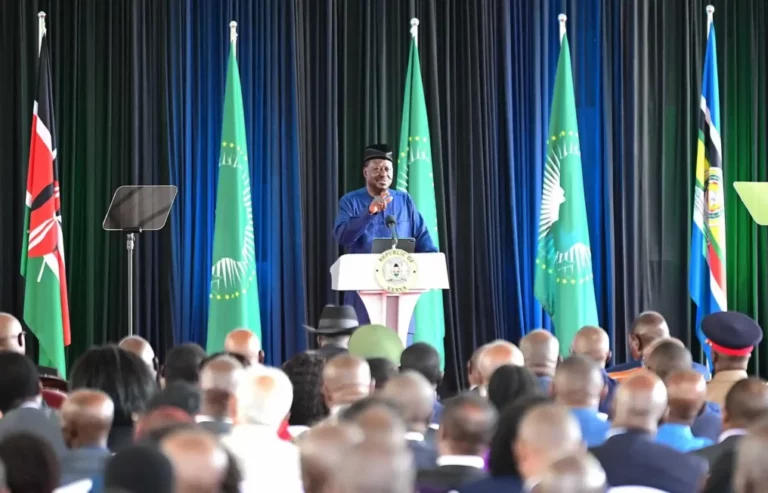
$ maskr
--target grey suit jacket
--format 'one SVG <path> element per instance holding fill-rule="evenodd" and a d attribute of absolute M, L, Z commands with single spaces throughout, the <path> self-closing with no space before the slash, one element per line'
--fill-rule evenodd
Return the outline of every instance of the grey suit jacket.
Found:
<path fill-rule="evenodd" d="M 9 412 L 0 419 L 0 440 L 1 440 L 12 434 L 23 432 L 36 436 L 48 442 L 52 447 L 57 456 L 61 460 L 66 453 L 67 449 L 63 441 L 60 420 L 52 409 L 18 408 Z"/>
<path fill-rule="evenodd" d="M 111 457 L 111 452 L 106 448 L 88 447 L 90 448 L 84 448 L 69 450 L 61 462 L 61 485 L 67 485 L 83 479 L 93 479 L 103 476 L 106 461 Z"/>

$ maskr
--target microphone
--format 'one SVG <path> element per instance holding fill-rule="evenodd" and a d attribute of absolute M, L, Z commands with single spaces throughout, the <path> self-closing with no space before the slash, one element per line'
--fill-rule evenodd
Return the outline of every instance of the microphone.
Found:
<path fill-rule="evenodd" d="M 388 228 L 389 228 L 391 232 L 393 244 L 392 248 L 395 249 L 397 246 L 398 241 L 396 229 L 397 221 L 393 215 L 388 215 L 385 219 L 386 224 Z"/>

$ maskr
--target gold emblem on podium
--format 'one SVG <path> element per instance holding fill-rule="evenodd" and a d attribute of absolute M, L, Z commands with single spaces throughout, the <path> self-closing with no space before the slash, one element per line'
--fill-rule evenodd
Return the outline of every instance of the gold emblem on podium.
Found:
<path fill-rule="evenodd" d="M 413 255 L 399 249 L 390 249 L 381 254 L 378 259 L 376 265 L 376 276 L 378 283 L 382 289 L 392 293 L 401 293 L 410 290 L 416 280 L 417 274 L 417 266 Z"/>

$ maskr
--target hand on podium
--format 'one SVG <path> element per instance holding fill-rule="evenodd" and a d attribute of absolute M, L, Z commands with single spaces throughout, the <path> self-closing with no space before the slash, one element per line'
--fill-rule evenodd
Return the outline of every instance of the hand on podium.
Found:
<path fill-rule="evenodd" d="M 369 207 L 369 213 L 373 215 L 379 212 L 383 212 L 387 207 L 388 204 L 392 201 L 392 197 L 390 196 L 388 191 L 384 191 L 380 196 L 374 198 Z"/>

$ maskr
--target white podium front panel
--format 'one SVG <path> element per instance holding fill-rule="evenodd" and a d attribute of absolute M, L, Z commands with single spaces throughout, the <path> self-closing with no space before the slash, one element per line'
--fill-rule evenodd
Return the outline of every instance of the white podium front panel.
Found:
<path fill-rule="evenodd" d="M 376 277 L 376 266 L 381 254 L 347 254 L 338 258 L 331 268 L 332 288 L 338 291 L 383 291 Z M 449 289 L 449 283 L 445 255 L 441 253 L 421 253 L 412 255 L 418 267 L 415 283 L 410 290 L 424 291 L 434 289 Z"/>

